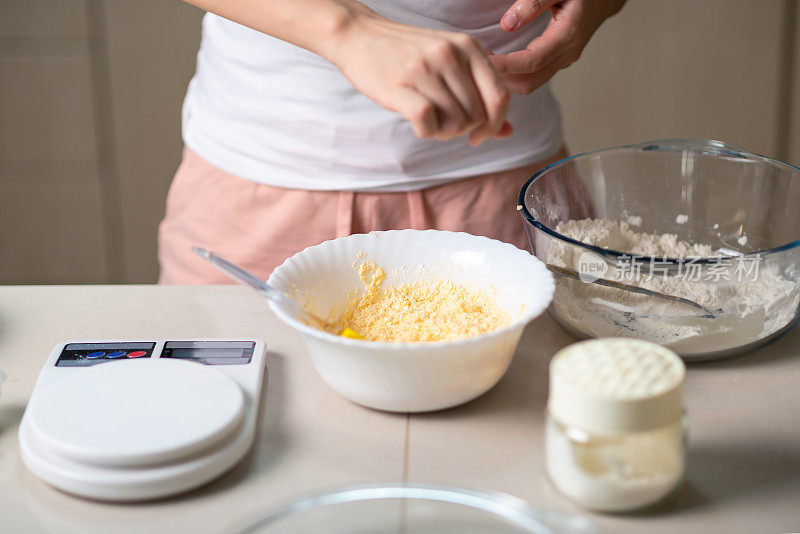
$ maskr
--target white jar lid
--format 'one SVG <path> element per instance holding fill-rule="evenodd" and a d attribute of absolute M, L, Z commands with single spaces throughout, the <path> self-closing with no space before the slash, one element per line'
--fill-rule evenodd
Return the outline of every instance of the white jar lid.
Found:
<path fill-rule="evenodd" d="M 683 413 L 682 392 L 685 369 L 683 362 L 673 351 L 656 344 L 640 340 L 621 338 L 602 338 L 577 343 L 564 348 L 556 354 L 550 364 L 550 378 L 548 408 L 551 415 L 563 424 L 599 434 L 613 434 L 648 430 L 675 421 Z"/>

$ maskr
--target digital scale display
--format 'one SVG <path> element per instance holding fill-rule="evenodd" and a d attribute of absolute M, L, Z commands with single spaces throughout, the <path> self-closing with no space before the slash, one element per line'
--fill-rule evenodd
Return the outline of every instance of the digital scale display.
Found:
<path fill-rule="evenodd" d="M 223 365 L 248 364 L 251 360 L 255 346 L 255 342 L 203 341 L 167 341 L 164 346 L 161 357 L 167 358 L 191 360 L 209 365 Z"/>
<path fill-rule="evenodd" d="M 208 365 L 241 365 L 251 363 L 256 343 L 249 341 L 166 341 L 160 354 L 153 355 L 157 342 L 114 342 L 92 343 L 70 343 L 65 345 L 55 364 L 58 367 L 85 367 L 112 361 L 143 358 L 164 358 L 189 360 Z"/>

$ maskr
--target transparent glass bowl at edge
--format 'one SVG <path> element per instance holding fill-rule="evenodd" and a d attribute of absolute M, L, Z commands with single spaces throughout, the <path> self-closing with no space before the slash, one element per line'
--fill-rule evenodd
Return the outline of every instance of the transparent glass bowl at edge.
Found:
<path fill-rule="evenodd" d="M 520 190 L 519 204 L 531 252 L 546 263 L 550 263 L 555 252 L 577 256 L 590 251 L 612 268 L 627 260 L 645 266 L 654 261 L 661 263 L 665 271 L 674 274 L 684 260 L 677 258 L 631 257 L 630 251 L 607 249 L 567 237 L 557 230 L 558 223 L 577 219 L 596 218 L 641 223 L 634 230 L 658 234 L 671 233 L 688 242 L 709 244 L 727 254 L 747 259 L 757 258 L 762 264 L 798 287 L 800 280 L 800 168 L 733 147 L 719 141 L 672 139 L 615 147 L 573 156 L 552 164 L 533 175 Z M 625 334 L 629 317 L 609 315 L 609 320 L 593 317 L 590 329 L 569 312 L 590 305 L 581 295 L 581 282 L 561 279 L 548 313 L 566 330 L 580 338 Z M 798 307 L 795 303 L 792 310 L 782 310 L 774 330 L 742 339 L 720 335 L 694 347 L 676 349 L 686 361 L 718 359 L 746 352 L 769 342 L 789 330 L 798 320 Z M 698 269 L 712 270 L 718 258 L 693 259 Z M 630 331 L 630 337 L 659 341 Z"/>
<path fill-rule="evenodd" d="M 359 534 L 374 534 L 403 532 L 409 534 L 443 534 L 469 531 L 474 534 L 513 534 L 522 533 L 545 534 L 592 534 L 598 532 L 591 522 L 583 517 L 533 507 L 523 500 L 507 494 L 424 484 L 377 483 L 347 486 L 321 491 L 291 501 L 268 512 L 242 529 L 241 534 L 266 533 L 315 532 Z"/>

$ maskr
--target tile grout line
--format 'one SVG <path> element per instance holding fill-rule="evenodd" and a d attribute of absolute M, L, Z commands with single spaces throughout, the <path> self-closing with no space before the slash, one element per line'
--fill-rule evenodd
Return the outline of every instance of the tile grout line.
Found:
<path fill-rule="evenodd" d="M 403 459 L 403 464 L 401 477 L 402 484 L 408 484 L 409 474 L 410 442 L 410 413 L 405 413 L 405 433 Z M 404 499 L 401 503 L 400 518 L 398 529 L 398 534 L 407 534 L 407 501 Z"/>
<path fill-rule="evenodd" d="M 788 161 L 790 148 L 791 124 L 793 106 L 800 106 L 800 102 L 796 96 L 793 97 L 793 85 L 797 84 L 800 73 L 794 71 L 794 55 L 800 34 L 796 25 L 798 9 L 798 0 L 784 0 L 782 12 L 783 16 L 783 27 L 781 28 L 779 73 L 777 83 L 776 158 L 782 161 Z"/>
<path fill-rule="evenodd" d="M 407 413 L 406 415 L 405 430 L 405 434 L 403 458 L 403 464 L 401 478 L 402 483 L 407 484 L 409 477 L 409 469 L 410 447 L 410 419 L 411 415 Z"/>
<path fill-rule="evenodd" d="M 126 282 L 124 254 L 121 200 L 115 149 L 112 110 L 107 33 L 104 9 L 101 0 L 90 0 L 86 5 L 87 20 L 89 32 L 90 63 L 94 106 L 96 138 L 98 154 L 98 168 L 100 176 L 100 191 L 106 266 L 106 283 L 117 284 Z"/>

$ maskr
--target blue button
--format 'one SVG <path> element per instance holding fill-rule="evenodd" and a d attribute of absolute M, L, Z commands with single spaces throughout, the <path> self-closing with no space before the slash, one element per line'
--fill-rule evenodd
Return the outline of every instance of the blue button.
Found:
<path fill-rule="evenodd" d="M 126 351 L 120 350 L 119 350 L 108 353 L 107 357 L 110 358 L 118 358 L 122 357 L 126 355 Z"/>
<path fill-rule="evenodd" d="M 88 359 L 94 359 L 101 358 L 105 355 L 105 351 L 95 351 L 87 354 L 86 357 Z"/>

